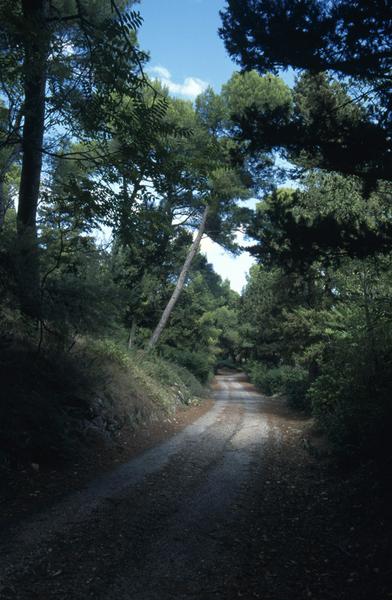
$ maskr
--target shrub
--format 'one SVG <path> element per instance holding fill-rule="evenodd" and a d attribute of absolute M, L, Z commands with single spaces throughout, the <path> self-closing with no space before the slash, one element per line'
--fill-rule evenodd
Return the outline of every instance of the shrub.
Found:
<path fill-rule="evenodd" d="M 351 460 L 358 456 L 389 456 L 391 452 L 390 431 L 392 424 L 392 404 L 390 399 L 391 379 L 389 369 L 379 376 L 376 381 L 366 368 L 360 370 L 358 362 L 344 363 L 337 365 L 338 361 L 331 359 L 331 363 L 325 364 L 323 372 L 311 386 L 309 392 L 313 413 L 331 441 L 337 454 L 344 460 Z"/>
<path fill-rule="evenodd" d="M 132 428 L 172 414 L 180 404 L 190 404 L 195 398 L 203 395 L 203 387 L 190 372 L 153 354 L 138 352 L 129 352 L 111 340 L 85 340 L 78 340 L 71 353 L 61 353 L 47 349 L 38 354 L 36 347 L 29 347 L 25 341 L 20 346 L 0 344 L 0 375 L 2 383 L 2 401 L 0 405 L 0 466 L 27 462 L 56 463 L 71 456 L 83 446 L 116 437 L 122 427 L 126 424 Z"/>
<path fill-rule="evenodd" d="M 129 366 L 130 359 L 129 358 L 129 353 L 123 347 L 112 340 L 108 339 L 93 340 L 93 339 L 88 342 L 87 348 L 89 352 L 94 355 L 96 359 L 110 360 L 125 368 Z"/>
<path fill-rule="evenodd" d="M 278 367 L 270 368 L 266 365 L 262 363 L 252 363 L 248 369 L 251 380 L 261 391 L 268 395 L 279 393 L 285 395 L 290 405 L 294 408 L 302 410 L 309 408 L 309 402 L 307 396 L 307 392 L 309 385 L 309 380 L 307 372 L 300 367 L 296 367 L 285 365 Z"/>
<path fill-rule="evenodd" d="M 289 405 L 296 409 L 305 410 L 309 410 L 310 404 L 307 392 L 309 388 L 309 377 L 307 371 L 301 367 L 283 366 L 280 368 L 281 386 L 281 391 L 287 398 Z"/>
<path fill-rule="evenodd" d="M 247 365 L 246 369 L 252 382 L 264 393 L 269 395 L 273 393 L 270 386 L 270 382 L 268 381 L 267 374 L 269 369 L 266 365 L 262 363 L 255 362 Z"/>
<path fill-rule="evenodd" d="M 147 353 L 140 351 L 138 352 L 130 353 L 130 356 L 142 367 L 143 371 L 164 386 L 168 386 L 170 389 L 174 386 L 178 387 L 180 401 L 188 405 L 194 397 L 202 397 L 204 394 L 204 388 L 197 378 L 186 368 L 173 362 L 164 359 L 153 353 Z"/>
<path fill-rule="evenodd" d="M 224 369 L 237 370 L 239 371 L 243 369 L 235 362 L 230 358 L 221 358 L 223 359 L 219 359 L 215 365 L 214 370 L 215 372 L 220 369 Z"/>
<path fill-rule="evenodd" d="M 213 369 L 214 357 L 210 355 L 207 351 L 192 351 L 185 349 L 172 348 L 166 345 L 161 347 L 162 354 L 167 360 L 183 367 L 193 374 L 198 380 L 204 383 L 208 382 L 213 373 Z"/>

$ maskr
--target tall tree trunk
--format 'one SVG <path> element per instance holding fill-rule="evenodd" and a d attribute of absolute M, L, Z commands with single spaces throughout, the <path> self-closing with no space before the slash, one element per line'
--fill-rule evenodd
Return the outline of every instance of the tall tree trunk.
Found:
<path fill-rule="evenodd" d="M 148 349 L 150 350 L 154 348 L 158 341 L 161 334 L 167 323 L 173 309 L 180 295 L 185 283 L 187 275 L 193 259 L 199 248 L 202 237 L 204 233 L 209 209 L 206 205 L 198 230 L 197 234 L 191 246 L 188 254 L 184 263 L 175 288 L 171 297 L 162 314 L 161 318 L 148 343 Z"/>
<path fill-rule="evenodd" d="M 38 316 L 40 307 L 38 247 L 36 219 L 42 167 L 42 151 L 44 132 L 45 104 L 45 93 L 47 73 L 47 65 L 50 35 L 47 20 L 49 8 L 49 0 L 22 0 L 22 10 L 25 24 L 23 73 L 24 77 L 24 121 L 22 139 L 22 149 L 23 153 L 17 219 L 18 252 L 17 265 L 18 279 L 22 310 L 32 316 Z"/>
<path fill-rule="evenodd" d="M 20 151 L 20 145 L 16 143 L 11 150 L 2 167 L 0 170 L 0 232 L 3 227 L 6 213 L 10 205 L 10 202 L 6 195 L 5 184 L 6 176 L 16 159 Z"/>
<path fill-rule="evenodd" d="M 5 179 L 0 176 L 0 232 L 2 229 L 4 224 L 8 203 L 5 190 L 5 184 L 4 180 Z"/>
<path fill-rule="evenodd" d="M 0 170 L 0 230 L 3 228 L 6 212 L 9 207 L 9 201 L 7 198 L 5 190 L 5 182 L 6 176 L 12 166 L 16 160 L 21 149 L 19 141 L 19 134 L 23 113 L 23 105 L 16 115 L 14 125 L 13 125 L 11 134 L 15 134 L 16 139 L 11 147 L 8 155 L 5 159 Z"/>
<path fill-rule="evenodd" d="M 128 343 L 128 348 L 130 351 L 133 347 L 135 338 L 137 322 L 135 317 L 133 317 L 131 325 Z"/>
<path fill-rule="evenodd" d="M 120 222 L 119 235 L 122 245 L 126 246 L 129 241 L 127 236 L 129 223 L 130 215 L 138 194 L 142 187 L 143 172 L 140 172 L 139 176 L 133 184 L 133 188 L 131 194 L 129 194 L 128 181 L 124 175 L 122 178 L 122 204 L 120 218 Z"/>
<path fill-rule="evenodd" d="M 368 284 L 368 279 L 366 271 L 366 267 L 362 274 L 362 287 L 364 303 L 364 309 L 366 328 L 370 352 L 371 352 L 371 369 L 373 377 L 373 380 L 376 380 L 379 371 L 378 364 L 378 356 L 374 328 L 372 321 L 370 309 L 371 303 Z"/>

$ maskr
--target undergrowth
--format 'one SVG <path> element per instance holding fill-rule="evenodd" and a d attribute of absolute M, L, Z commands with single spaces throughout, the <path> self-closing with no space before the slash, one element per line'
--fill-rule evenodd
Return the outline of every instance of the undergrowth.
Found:
<path fill-rule="evenodd" d="M 296 409 L 309 411 L 310 407 L 308 398 L 309 378 L 308 374 L 303 368 L 296 366 L 283 365 L 278 367 L 269 367 L 263 363 L 255 362 L 247 365 L 247 371 L 252 382 L 264 393 L 268 395 L 277 394 L 281 394 L 285 396 L 290 406 Z"/>
<path fill-rule="evenodd" d="M 6 343 L 0 349 L 0 375 L 2 383 L 2 400 L 0 406 L 0 467 L 10 468 L 29 463 L 57 463 L 68 459 L 84 446 L 99 443 L 113 443 L 124 426 L 134 430 L 143 424 L 172 415 L 180 405 L 189 405 L 203 395 L 203 387 L 190 372 L 153 354 L 127 351 L 118 344 L 110 340 L 78 340 L 71 352 L 63 352 L 47 347 L 37 354 L 37 348 L 26 344 Z"/>

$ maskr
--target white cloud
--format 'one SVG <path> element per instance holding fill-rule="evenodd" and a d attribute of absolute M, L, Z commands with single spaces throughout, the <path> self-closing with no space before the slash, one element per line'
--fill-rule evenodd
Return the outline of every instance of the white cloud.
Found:
<path fill-rule="evenodd" d="M 213 265 L 214 269 L 222 278 L 230 281 L 231 288 L 240 293 L 246 284 L 246 277 L 251 266 L 255 263 L 255 259 L 249 254 L 246 251 L 235 257 L 230 253 L 226 251 L 220 246 L 211 240 L 208 236 L 204 236 L 201 242 L 201 252 L 205 254 L 209 262 Z M 240 244 L 247 245 L 242 234 L 237 234 L 237 240 Z"/>
<path fill-rule="evenodd" d="M 169 92 L 175 95 L 182 96 L 190 99 L 194 99 L 208 87 L 208 83 L 201 79 L 194 77 L 186 77 L 182 83 L 177 83 L 172 80 L 172 75 L 168 69 L 160 65 L 149 67 L 149 73 L 154 77 L 159 80 L 168 88 Z"/>
<path fill-rule="evenodd" d="M 151 67 L 149 68 L 149 72 L 153 75 L 160 79 L 165 79 L 169 80 L 171 79 L 171 75 L 170 71 L 166 68 L 158 65 L 159 66 Z"/>

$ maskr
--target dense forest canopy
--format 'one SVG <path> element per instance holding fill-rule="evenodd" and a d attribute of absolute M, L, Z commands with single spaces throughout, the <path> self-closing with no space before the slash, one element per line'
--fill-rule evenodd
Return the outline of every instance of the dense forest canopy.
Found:
<path fill-rule="evenodd" d="M 285 149 L 293 159 L 303 155 L 314 166 L 375 179 L 391 177 L 391 142 L 390 135 L 391 103 L 391 11 L 387 2 L 338 1 L 333 3 L 317 0 L 279 1 L 271 0 L 246 1 L 228 0 L 226 10 L 222 11 L 222 26 L 220 33 L 230 54 L 246 70 L 254 69 L 260 73 L 276 72 L 290 68 L 301 74 L 294 89 L 295 111 L 284 121 L 270 127 L 261 114 L 253 113 L 245 128 L 245 133 L 256 144 L 276 145 Z"/>
<path fill-rule="evenodd" d="M 372 452 L 384 446 L 392 412 L 390 400 L 392 348 L 391 307 L 391 100 L 390 9 L 386 2 L 324 2 L 317 0 L 229 0 L 222 16 L 220 34 L 230 55 L 240 67 L 218 93 L 209 86 L 194 102 L 170 96 L 167 88 L 147 75 L 148 54 L 138 43 L 138 30 L 143 26 L 136 2 L 109 0 L 64 2 L 48 0 L 0 1 L 0 345 L 8 358 L 17 346 L 56 360 L 100 339 L 109 340 L 130 352 L 149 351 L 187 368 L 205 383 L 219 363 L 245 369 L 264 390 L 284 392 L 298 408 L 313 412 L 344 453 Z M 216 274 L 199 250 L 204 235 L 233 253 L 240 252 L 237 233 L 245 231 L 251 242 L 250 251 L 257 259 L 241 297 Z M 281 71 L 292 68 L 297 76 L 293 87 L 286 85 Z M 249 197 L 259 200 L 254 212 L 243 205 Z M 111 231 L 111 242 L 103 244 L 101 230 Z M 295 185 L 287 188 L 285 164 Z"/>
<path fill-rule="evenodd" d="M 228 51 L 245 72 L 263 76 L 292 68 L 296 76 L 291 103 L 271 121 L 254 105 L 235 115 L 239 136 L 253 152 L 276 150 L 293 165 L 298 177 L 297 189 L 276 189 L 259 203 L 248 231 L 256 243 L 250 250 L 258 257 L 259 265 L 251 270 L 242 301 L 243 321 L 248 323 L 243 336 L 254 379 L 268 392 L 283 391 L 294 405 L 311 409 L 344 455 L 387 449 L 392 410 L 390 399 L 391 329 L 390 325 L 391 211 L 391 9 L 385 2 L 264 1 L 228 1 L 222 19 L 221 35 Z"/>
<path fill-rule="evenodd" d="M 268 600 L 392 600 L 392 443 L 392 60 L 392 2 L 383 0 L 0 0 L 0 555 L 0 600 L 86 600 L 261 599 Z"/>
<path fill-rule="evenodd" d="M 142 21 L 135 2 L 43 2 L 1 2 L 1 175 L 0 179 L 1 279 L 2 294 L 1 311 L 2 340 L 6 348 L 16 340 L 40 352 L 72 352 L 89 337 L 110 337 L 131 350 L 159 347 L 164 356 L 189 368 L 205 382 L 218 359 L 229 356 L 236 360 L 234 344 L 239 297 L 219 278 L 198 251 L 204 234 L 233 253 L 240 252 L 235 236 L 250 214 L 239 203 L 270 183 L 267 172 L 271 162 L 265 155 L 257 169 L 241 141 L 236 139 L 230 106 L 246 94 L 244 86 L 229 83 L 221 95 L 209 88 L 193 102 L 170 97 L 166 88 L 146 75 L 148 56 L 139 46 L 137 33 Z M 267 81 L 259 96 L 272 106 L 278 101 L 275 91 L 278 81 Z M 99 230 L 111 231 L 111 241 L 105 244 Z"/>

